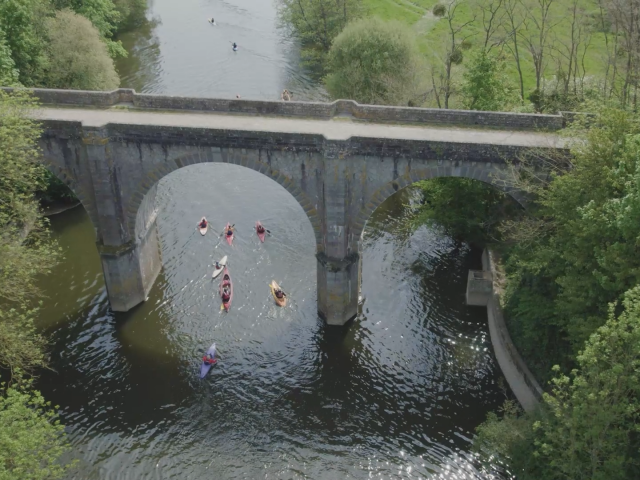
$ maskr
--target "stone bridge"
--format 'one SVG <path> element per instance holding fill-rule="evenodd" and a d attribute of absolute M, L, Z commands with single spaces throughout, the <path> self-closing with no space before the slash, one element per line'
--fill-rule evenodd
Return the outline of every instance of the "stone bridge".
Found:
<path fill-rule="evenodd" d="M 523 202 L 523 195 L 507 186 L 506 173 L 524 155 L 540 155 L 540 151 L 567 150 L 557 133 L 568 119 L 562 115 L 542 115 L 370 106 L 342 100 L 331 103 L 280 102 L 179 97 L 137 94 L 132 90 L 122 89 L 110 92 L 34 90 L 43 107 L 33 114 L 43 122 L 44 132 L 41 143 L 46 165 L 78 195 L 94 226 L 111 307 L 116 311 L 126 311 L 144 301 L 162 266 L 156 223 L 155 195 L 158 181 L 177 169 L 204 162 L 225 162 L 256 170 L 282 185 L 303 207 L 316 235 L 318 312 L 331 325 L 342 325 L 357 314 L 360 280 L 360 248 L 362 231 L 371 213 L 391 194 L 417 181 L 446 176 L 466 177 L 493 184 Z"/>

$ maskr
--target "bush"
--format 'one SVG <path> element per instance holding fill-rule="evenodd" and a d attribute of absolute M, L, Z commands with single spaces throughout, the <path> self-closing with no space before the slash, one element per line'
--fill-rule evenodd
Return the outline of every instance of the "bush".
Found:
<path fill-rule="evenodd" d="M 89 20 L 68 10 L 58 11 L 54 18 L 47 20 L 47 31 L 50 42 L 48 48 L 50 56 L 50 66 L 47 73 L 47 83 L 49 87 L 88 90 L 111 90 L 117 88 L 119 84 L 119 78 L 106 46 L 102 41 L 98 31 Z"/>
<path fill-rule="evenodd" d="M 72 464 L 59 464 L 58 459 L 69 447 L 64 432 L 64 428 L 56 418 L 56 412 L 44 399 L 39 392 L 31 390 L 28 383 L 21 387 L 8 389 L 0 397 L 0 478 L 5 479 L 40 480 L 61 478 Z"/>
<path fill-rule="evenodd" d="M 432 12 L 434 16 L 439 17 L 443 17 L 446 13 L 446 6 L 442 4 L 436 4 L 433 8 Z"/>
<path fill-rule="evenodd" d="M 329 75 L 325 79 L 327 90 L 334 99 L 342 98 L 355 100 L 361 103 L 369 104 L 406 105 L 409 99 L 414 97 L 419 87 L 423 63 L 415 43 L 415 39 L 404 25 L 396 22 L 387 23 L 375 18 L 368 18 L 348 25 L 334 41 L 329 53 L 328 64 Z"/>

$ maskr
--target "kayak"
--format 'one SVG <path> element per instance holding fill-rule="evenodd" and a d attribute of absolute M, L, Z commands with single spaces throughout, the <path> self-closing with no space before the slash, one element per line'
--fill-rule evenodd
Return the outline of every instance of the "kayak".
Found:
<path fill-rule="evenodd" d="M 220 295 L 222 298 L 222 293 L 225 286 L 228 286 L 230 290 L 230 297 L 227 303 L 223 302 L 221 308 L 224 308 L 228 312 L 230 308 L 233 297 L 233 285 L 227 268 L 225 265 L 223 275 L 219 290 Z"/>
<path fill-rule="evenodd" d="M 286 294 L 283 298 L 279 299 L 276 295 L 275 290 L 280 288 L 278 284 L 275 280 L 272 280 L 271 284 L 269 285 L 273 296 L 275 300 L 277 305 L 282 307 L 286 306 L 287 300 Z"/>
<path fill-rule="evenodd" d="M 204 217 L 202 217 L 202 218 L 198 224 L 198 227 L 201 234 L 202 235 L 204 236 L 207 232 L 208 228 L 208 222 L 207 225 L 205 228 L 201 228 L 200 226 L 203 220 L 204 221 L 206 222 L 206 218 Z"/>
<path fill-rule="evenodd" d="M 207 374 L 211 368 L 217 362 L 213 361 L 215 362 L 211 364 L 206 364 L 203 359 L 200 374 L 200 378 L 204 378 Z M 216 347 L 215 343 L 213 343 L 206 353 L 211 355 L 214 359 L 215 360 L 216 351 Z"/>
<path fill-rule="evenodd" d="M 226 265 L 227 260 L 227 256 L 224 256 L 218 263 L 220 264 L 222 268 L 216 269 L 214 267 L 213 275 L 212 273 L 212 278 L 216 278 L 223 270 L 225 265 Z"/>
<path fill-rule="evenodd" d="M 257 234 L 261 241 L 262 242 L 266 241 L 265 240 L 266 231 L 265 229 L 262 233 L 258 232 L 258 228 L 262 225 L 260 221 L 257 221 L 256 224 L 256 230 Z"/>
<path fill-rule="evenodd" d="M 227 223 L 226 225 L 223 233 L 229 245 L 232 245 L 234 236 L 234 233 L 230 236 L 226 234 L 231 226 L 230 223 Z"/>

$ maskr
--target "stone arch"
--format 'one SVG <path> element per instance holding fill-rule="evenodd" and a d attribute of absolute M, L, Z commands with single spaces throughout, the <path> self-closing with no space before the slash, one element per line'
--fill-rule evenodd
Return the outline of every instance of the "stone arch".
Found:
<path fill-rule="evenodd" d="M 188 154 L 173 160 L 169 160 L 159 165 L 149 172 L 139 184 L 128 205 L 127 212 L 127 227 L 131 238 L 137 238 L 140 232 L 136 231 L 138 213 L 146 195 L 157 182 L 174 171 L 189 166 L 204 163 L 224 163 L 233 164 L 254 170 L 277 182 L 295 198 L 306 214 L 313 228 L 316 241 L 316 247 L 321 251 L 322 245 L 321 222 L 315 207 L 306 194 L 298 187 L 293 179 L 267 164 L 255 158 L 251 158 L 244 150 L 242 155 L 227 155 L 226 162 L 221 155 L 214 155 L 212 151 Z"/>
<path fill-rule="evenodd" d="M 92 200 L 80 186 L 76 180 L 74 175 L 66 169 L 61 167 L 49 158 L 45 156 L 42 160 L 44 165 L 52 174 L 66 185 L 74 194 L 78 199 L 87 213 L 96 232 L 98 231 L 98 219 L 96 210 Z"/>
<path fill-rule="evenodd" d="M 453 177 L 474 179 L 491 185 L 503 191 L 509 195 L 524 208 L 527 202 L 525 193 L 512 187 L 495 175 L 500 170 L 492 171 L 486 168 L 478 167 L 474 168 L 470 166 L 461 168 L 443 167 L 430 167 L 412 171 L 389 182 L 374 191 L 369 200 L 359 211 L 355 219 L 353 234 L 354 238 L 359 239 L 366 223 L 371 215 L 385 200 L 398 191 L 419 181 L 443 177 Z"/>

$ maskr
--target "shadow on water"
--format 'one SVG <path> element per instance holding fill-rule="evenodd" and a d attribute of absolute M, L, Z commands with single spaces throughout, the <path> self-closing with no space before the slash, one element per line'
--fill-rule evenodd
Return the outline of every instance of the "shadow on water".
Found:
<path fill-rule="evenodd" d="M 412 189 L 404 190 L 380 206 L 366 226 L 363 253 L 362 313 L 346 328 L 327 328 L 316 314 L 315 235 L 303 210 L 283 188 L 256 172 L 235 165 L 192 165 L 161 180 L 157 198 L 163 269 L 146 302 L 129 312 L 115 314 L 109 310 L 92 228 L 83 210 L 61 214 L 51 223 L 68 257 L 43 284 L 50 297 L 43 304 L 41 326 L 53 334 L 52 361 L 54 372 L 44 372 L 38 384 L 48 399 L 61 406 L 61 416 L 70 433 L 74 457 L 81 461 L 73 478 L 193 478 L 212 473 L 221 478 L 309 478 L 424 477 L 435 474 L 443 478 L 484 478 L 469 450 L 474 428 L 503 401 L 498 371 L 488 343 L 485 311 L 463 305 L 467 270 L 478 263 L 479 253 L 425 227 L 400 237 L 395 235 Z M 212 263 L 227 254 L 235 292 L 230 313 L 221 312 L 216 283 L 210 279 Z M 193 235 L 195 223 L 204 214 L 217 234 L 228 220 L 239 226 L 233 248 L 213 236 Z M 203 381 L 198 376 L 201 355 L 214 340 L 218 344 L 219 362 Z M 291 295 L 291 307 L 276 308 L 266 283 L 275 277 Z M 261 245 L 252 227 L 259 218 L 274 234 Z"/>

